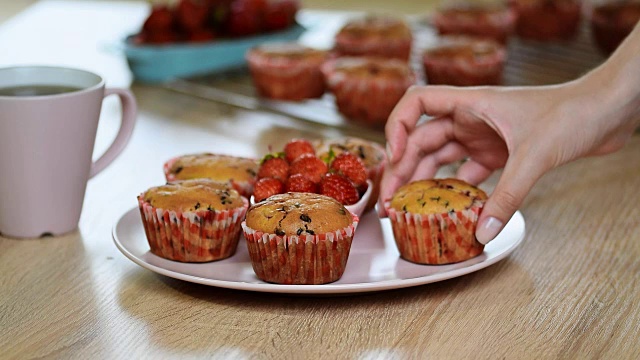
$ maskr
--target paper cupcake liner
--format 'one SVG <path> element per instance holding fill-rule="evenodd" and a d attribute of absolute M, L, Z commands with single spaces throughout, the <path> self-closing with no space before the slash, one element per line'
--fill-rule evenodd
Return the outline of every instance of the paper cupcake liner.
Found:
<path fill-rule="evenodd" d="M 247 58 L 251 75 L 255 85 L 260 95 L 266 97 L 285 100 L 298 100 L 321 97 L 325 91 L 324 79 L 319 67 L 325 62 L 312 59 L 304 60 L 295 60 L 279 58 L 275 59 L 262 56 L 258 54 L 249 53 Z"/>
<path fill-rule="evenodd" d="M 402 258 L 415 263 L 433 265 L 454 263 L 464 261 L 483 253 L 484 246 L 475 239 L 475 232 L 479 213 L 482 207 L 482 202 L 476 200 L 470 209 L 447 213 L 423 215 L 400 211 L 391 208 L 389 201 L 384 204 L 391 223 L 396 244 Z"/>
<path fill-rule="evenodd" d="M 388 58 L 395 58 L 408 61 L 411 53 L 412 41 L 412 37 L 402 38 L 382 39 L 378 38 L 374 39 L 367 39 L 357 38 L 350 36 L 337 35 L 335 39 L 335 51 L 344 56 L 378 56 Z"/>
<path fill-rule="evenodd" d="M 403 79 L 372 78 L 364 79 L 355 79 L 340 73 L 334 72 L 328 69 L 330 64 L 325 72 L 329 89 L 334 94 L 337 107 L 340 112 L 350 119 L 375 127 L 383 127 L 393 109 L 409 87 L 415 83 L 415 74 Z"/>
<path fill-rule="evenodd" d="M 353 223 L 347 227 L 343 229 L 323 234 L 296 236 L 281 236 L 261 232 L 250 228 L 243 221 L 242 226 L 253 268 L 258 278 L 267 282 L 282 284 L 313 285 L 329 283 L 339 280 L 344 272 L 349 254 L 353 237 L 359 221 L 357 216 L 353 214 Z"/>
<path fill-rule="evenodd" d="M 253 193 L 253 182 L 245 181 L 239 181 L 231 179 L 227 181 L 240 195 L 245 197 L 250 198 Z M 164 163 L 163 167 L 163 171 L 167 182 L 171 182 L 181 180 L 185 179 L 177 179 L 174 174 L 171 174 L 170 171 L 173 165 L 180 157 L 176 157 L 171 159 Z"/>
<path fill-rule="evenodd" d="M 228 258 L 235 253 L 241 232 L 241 225 L 248 207 L 248 201 L 242 197 L 244 203 L 243 207 L 231 210 L 219 210 L 213 211 L 201 210 L 186 212 L 177 212 L 153 207 L 139 196 L 138 200 L 141 217 L 143 222 L 146 236 L 152 253 L 166 259 L 183 262 L 208 262 Z"/>

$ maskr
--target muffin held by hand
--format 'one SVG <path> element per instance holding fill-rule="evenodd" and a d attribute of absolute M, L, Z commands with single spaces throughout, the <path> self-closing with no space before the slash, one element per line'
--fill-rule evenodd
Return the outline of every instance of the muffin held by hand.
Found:
<path fill-rule="evenodd" d="M 385 207 L 391 221 L 395 240 L 401 256 L 405 259 L 414 263 L 435 265 L 460 262 L 475 257 L 483 252 L 484 246 L 476 240 L 475 235 L 478 216 L 488 196 L 481 190 L 458 179 L 438 179 L 436 180 L 419 180 L 404 185 L 397 190 L 390 201 L 385 202 Z"/>
<path fill-rule="evenodd" d="M 281 284 L 322 284 L 336 281 L 343 275 L 349 254 L 353 237 L 359 220 L 357 216 L 350 213 L 344 206 L 334 199 L 326 196 L 309 193 L 286 193 L 273 196 L 252 206 L 247 213 L 246 221 L 242 225 L 253 268 L 258 278 L 264 281 Z"/>
<path fill-rule="evenodd" d="M 261 45 L 250 50 L 246 56 L 253 82 L 260 96 L 275 99 L 297 101 L 305 99 L 321 97 L 325 91 L 324 80 L 320 68 L 327 57 L 327 52 L 310 48 L 296 43 L 274 43 Z"/>
<path fill-rule="evenodd" d="M 516 20 L 516 12 L 505 4 L 484 4 L 469 2 L 464 2 L 445 6 L 437 9 L 433 17 L 433 24 L 441 35 L 464 35 L 489 38 L 497 41 L 501 43 L 506 43 L 508 38 L 514 31 Z"/>
<path fill-rule="evenodd" d="M 412 33 L 410 28 L 405 21 L 394 17 L 378 15 L 373 15 L 354 19 L 349 21 L 340 29 L 335 38 L 335 49 L 338 54 L 342 56 L 370 56 L 390 58 L 396 58 L 401 60 L 408 61 L 411 52 L 412 40 Z"/>
<path fill-rule="evenodd" d="M 228 184 L 205 179 L 195 179 L 174 182 L 151 188 L 138 196 L 139 207 L 146 234 L 152 253 L 166 259 L 184 262 L 207 262 L 228 258 L 235 253 L 240 236 L 241 224 L 248 207 L 248 201 Z"/>
<path fill-rule="evenodd" d="M 365 166 L 367 173 L 367 178 L 371 180 L 373 189 L 369 200 L 365 208 L 365 212 L 373 208 L 377 202 L 379 195 L 380 183 L 384 170 L 386 159 L 386 154 L 383 146 L 375 142 L 353 137 L 341 137 L 343 138 L 327 139 L 314 141 L 313 145 L 319 157 L 323 159 L 329 157 L 330 152 L 337 156 L 344 152 L 349 152 L 359 157 Z"/>
<path fill-rule="evenodd" d="M 408 64 L 400 60 L 368 57 L 343 57 L 328 61 L 322 68 L 329 89 L 334 95 L 338 110 L 350 120 L 374 127 L 383 128 L 392 110 L 408 88 L 416 82 L 415 76 Z"/>
<path fill-rule="evenodd" d="M 253 188 L 259 165 L 258 160 L 227 155 L 204 153 L 200 153 L 181 156 L 171 159 L 164 164 L 164 171 L 167 182 L 192 179 L 206 178 L 221 182 L 228 182 L 243 196 L 249 198 L 253 192 Z"/>
<path fill-rule="evenodd" d="M 462 86 L 501 85 L 503 72 L 506 59 L 506 51 L 504 46 L 493 40 L 489 39 L 475 38 L 463 36 L 447 36 L 440 38 L 439 42 L 430 48 L 426 49 L 423 55 L 423 64 L 428 84 L 434 84 Z"/>

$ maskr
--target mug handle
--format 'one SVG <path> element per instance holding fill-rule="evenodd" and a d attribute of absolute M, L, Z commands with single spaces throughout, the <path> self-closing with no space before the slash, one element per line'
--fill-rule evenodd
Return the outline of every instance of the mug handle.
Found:
<path fill-rule="evenodd" d="M 137 108 L 137 104 L 135 98 L 132 93 L 128 90 L 120 88 L 106 88 L 103 97 L 115 94 L 119 97 L 122 104 L 122 121 L 117 135 L 112 143 L 102 156 L 92 163 L 89 176 L 91 178 L 100 172 L 110 164 L 124 149 L 132 134 L 136 118 Z"/>

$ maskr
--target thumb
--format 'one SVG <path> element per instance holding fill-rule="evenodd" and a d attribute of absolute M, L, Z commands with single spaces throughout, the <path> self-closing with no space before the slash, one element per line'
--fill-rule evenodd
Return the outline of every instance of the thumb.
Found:
<path fill-rule="evenodd" d="M 507 162 L 496 187 L 484 205 L 482 211 L 478 220 L 478 224 L 475 235 L 479 243 L 486 244 L 495 238 L 518 209 L 520 207 L 528 193 L 545 171 L 540 165 L 518 159 L 523 157 L 518 157 L 512 156 Z"/>

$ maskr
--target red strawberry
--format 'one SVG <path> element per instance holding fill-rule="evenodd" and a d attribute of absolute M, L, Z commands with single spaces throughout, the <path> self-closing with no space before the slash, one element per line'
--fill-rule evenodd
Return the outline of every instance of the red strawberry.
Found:
<path fill-rule="evenodd" d="M 340 154 L 331 162 L 330 169 L 333 172 L 339 173 L 345 176 L 353 182 L 356 187 L 359 187 L 366 184 L 367 176 L 367 170 L 362 160 L 358 157 L 348 152 L 344 152 Z"/>
<path fill-rule="evenodd" d="M 257 202 L 261 201 L 273 195 L 279 194 L 284 192 L 284 185 L 280 180 L 272 178 L 263 178 L 255 182 L 253 196 L 254 194 L 254 200 Z"/>
<path fill-rule="evenodd" d="M 194 0 L 180 0 L 174 11 L 177 22 L 181 28 L 190 32 L 200 29 L 204 29 L 204 27 L 209 15 L 209 9 L 207 4 Z"/>
<path fill-rule="evenodd" d="M 268 177 L 278 179 L 284 182 L 288 178 L 290 169 L 289 165 L 285 159 L 281 157 L 275 157 L 272 155 L 267 155 L 263 160 L 261 165 L 258 171 L 257 178 L 266 178 Z"/>
<path fill-rule="evenodd" d="M 143 25 L 143 30 L 146 32 L 164 32 L 171 31 L 174 23 L 174 16 L 172 11 L 166 6 L 154 6 L 150 14 L 145 21 Z"/>
<path fill-rule="evenodd" d="M 295 174 L 290 177 L 286 180 L 285 188 L 286 192 L 300 192 L 317 193 L 317 184 L 315 183 L 305 176 L 301 174 Z"/>
<path fill-rule="evenodd" d="M 167 44 L 174 43 L 180 40 L 179 36 L 172 30 L 166 31 L 157 31 L 145 33 L 144 38 L 145 42 L 151 44 Z"/>
<path fill-rule="evenodd" d="M 344 205 L 349 205 L 357 203 L 359 200 L 358 190 L 354 186 L 350 180 L 340 174 L 332 173 L 328 173 L 322 180 L 320 184 L 320 194 L 332 197 L 340 202 Z"/>
<path fill-rule="evenodd" d="M 328 171 L 327 165 L 320 159 L 314 155 L 308 154 L 304 154 L 296 159 L 290 166 L 290 175 L 301 174 L 307 177 L 315 183 L 319 183 L 323 175 Z"/>
<path fill-rule="evenodd" d="M 310 154 L 315 155 L 315 150 L 312 144 L 308 141 L 304 139 L 293 139 L 286 144 L 284 148 L 285 157 L 288 162 L 291 163 L 299 157 L 304 154 Z"/>
<path fill-rule="evenodd" d="M 265 0 L 236 0 L 231 3 L 225 28 L 229 35 L 234 36 L 245 36 L 255 34 L 261 32 L 263 28 L 263 15 L 266 4 Z"/>
<path fill-rule="evenodd" d="M 295 23 L 295 16 L 300 6 L 298 0 L 268 0 L 264 16 L 264 25 L 266 31 L 273 31 L 285 29 L 291 26 Z"/>

